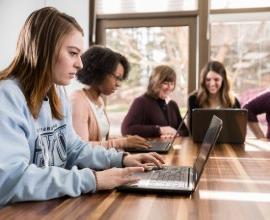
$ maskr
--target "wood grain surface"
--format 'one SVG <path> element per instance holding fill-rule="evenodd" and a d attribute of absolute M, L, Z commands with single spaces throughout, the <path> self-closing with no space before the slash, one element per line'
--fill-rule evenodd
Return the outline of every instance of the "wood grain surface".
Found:
<path fill-rule="evenodd" d="M 155 220 L 164 219 L 216 219 L 220 220 L 224 219 L 228 220 L 235 219 L 251 219 L 255 220 L 264 219 L 270 219 L 270 143 L 252 139 L 248 139 L 245 144 L 241 146 L 235 145 L 216 145 L 207 164 L 197 189 L 192 195 L 188 197 L 177 195 L 156 194 L 122 193 L 115 190 L 99 192 L 95 194 L 88 194 L 75 198 L 66 197 L 43 202 L 26 202 L 8 205 L 0 209 L 0 219 L 20 219 L 24 220 L 57 219 L 95 219 L 138 220 L 151 219 Z M 196 156 L 199 146 L 189 138 L 178 139 L 173 149 L 168 154 L 163 156 L 168 165 L 192 165 Z"/>

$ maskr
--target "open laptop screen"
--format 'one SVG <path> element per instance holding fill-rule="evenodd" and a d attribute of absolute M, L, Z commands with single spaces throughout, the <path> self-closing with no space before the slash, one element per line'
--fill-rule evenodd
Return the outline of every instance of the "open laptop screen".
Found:
<path fill-rule="evenodd" d="M 187 110 L 183 118 L 182 119 L 182 120 L 178 127 L 174 136 L 171 141 L 171 144 L 173 144 L 176 138 L 180 133 L 180 131 L 182 127 L 185 122 L 185 120 L 188 114 L 188 110 Z"/>
<path fill-rule="evenodd" d="M 223 122 L 219 118 L 214 115 L 208 128 L 203 141 L 200 147 L 199 151 L 199 155 L 198 155 L 193 167 L 195 178 L 194 177 L 195 183 L 195 188 L 200 178 L 205 165 L 208 158 L 213 147 L 214 146 L 222 127 Z"/>

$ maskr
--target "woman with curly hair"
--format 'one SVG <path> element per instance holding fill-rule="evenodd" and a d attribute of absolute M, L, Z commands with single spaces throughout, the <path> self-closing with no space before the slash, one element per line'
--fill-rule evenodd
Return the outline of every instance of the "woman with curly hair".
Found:
<path fill-rule="evenodd" d="M 88 49 L 82 56 L 83 68 L 77 72 L 77 77 L 78 81 L 84 84 L 84 88 L 76 91 L 71 95 L 72 111 L 74 129 L 81 138 L 87 141 L 94 142 L 103 146 L 109 147 L 120 148 L 139 147 L 146 148 L 149 146 L 147 142 L 144 138 L 137 136 L 131 136 L 116 138 L 109 138 L 109 130 L 110 124 L 105 110 L 105 106 L 103 98 L 104 96 L 108 96 L 116 91 L 122 81 L 127 79 L 130 67 L 127 59 L 122 55 L 106 47 L 95 45 Z"/>

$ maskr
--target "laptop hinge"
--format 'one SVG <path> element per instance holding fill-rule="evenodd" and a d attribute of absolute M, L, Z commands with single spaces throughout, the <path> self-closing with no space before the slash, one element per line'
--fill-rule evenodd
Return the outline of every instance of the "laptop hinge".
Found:
<path fill-rule="evenodd" d="M 191 168 L 189 166 L 188 171 L 188 188 L 190 185 L 190 172 Z"/>

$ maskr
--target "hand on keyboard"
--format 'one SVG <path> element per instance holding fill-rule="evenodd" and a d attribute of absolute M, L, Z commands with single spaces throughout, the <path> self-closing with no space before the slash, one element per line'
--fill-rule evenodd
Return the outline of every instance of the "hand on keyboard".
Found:
<path fill-rule="evenodd" d="M 164 166 L 158 167 L 153 164 L 150 164 L 146 166 L 144 170 L 146 171 L 159 170 L 165 168 L 163 167 Z"/>
<path fill-rule="evenodd" d="M 148 141 L 144 138 L 137 135 L 128 135 L 128 136 L 123 139 L 125 139 L 125 143 L 124 147 L 127 148 L 137 148 L 139 149 L 144 148 L 146 149 L 150 147 L 150 145 Z"/>

